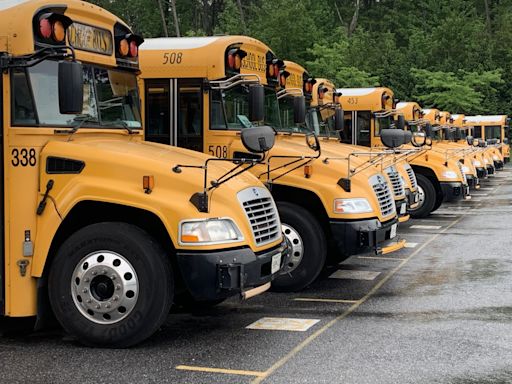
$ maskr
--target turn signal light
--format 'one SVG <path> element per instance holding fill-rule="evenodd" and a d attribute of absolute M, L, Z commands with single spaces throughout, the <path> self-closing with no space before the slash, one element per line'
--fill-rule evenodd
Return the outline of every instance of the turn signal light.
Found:
<path fill-rule="evenodd" d="M 129 53 L 131 57 L 136 57 L 138 53 L 138 47 L 136 42 L 135 41 L 131 41 L 129 45 Z"/>
<path fill-rule="evenodd" d="M 119 41 L 119 45 L 118 50 L 120 55 L 123 56 L 123 57 L 128 55 L 130 50 L 130 47 L 127 39 L 123 39 Z"/>
<path fill-rule="evenodd" d="M 313 172 L 313 168 L 312 165 L 305 165 L 304 168 L 304 174 L 305 178 L 309 178 L 311 177 Z"/>
<path fill-rule="evenodd" d="M 65 28 L 62 22 L 57 20 L 53 23 L 52 30 L 52 34 L 55 41 L 59 42 L 63 42 L 65 38 Z"/>
<path fill-rule="evenodd" d="M 154 187 L 154 176 L 150 175 L 152 176 L 143 176 L 143 187 L 144 191 L 146 194 L 150 194 L 152 191 Z"/>
<path fill-rule="evenodd" d="M 280 85 L 283 87 L 287 86 L 286 85 L 286 76 L 283 74 L 281 74 L 280 77 Z"/>

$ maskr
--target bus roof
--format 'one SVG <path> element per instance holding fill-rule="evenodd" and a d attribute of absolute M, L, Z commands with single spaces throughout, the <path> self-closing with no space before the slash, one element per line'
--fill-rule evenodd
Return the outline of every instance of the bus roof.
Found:
<path fill-rule="evenodd" d="M 371 88 L 340 88 L 336 89 L 336 92 L 341 94 L 338 99 L 339 102 L 345 110 L 369 110 L 373 112 L 393 109 L 394 103 L 394 94 L 391 89 L 384 87 L 373 87 Z"/>
<path fill-rule="evenodd" d="M 47 0 L 6 0 L 0 2 L 0 24 L 0 51 L 7 52 L 14 56 L 28 55 L 34 52 L 37 33 L 34 29 L 33 18 L 41 12 L 46 12 L 59 13 L 71 19 L 74 25 L 89 28 L 89 32 L 96 31 L 103 32 L 110 40 L 109 50 L 102 53 L 91 49 L 80 49 L 75 45 L 75 52 L 77 59 L 108 65 L 116 65 L 113 31 L 116 24 L 120 25 L 129 31 L 129 27 L 119 18 L 101 7 L 84 1 L 76 0 L 61 0 L 52 3 Z M 107 36 L 105 30 L 109 32 L 111 37 Z"/>
<path fill-rule="evenodd" d="M 479 115 L 475 116 L 466 116 L 466 122 L 468 123 L 475 124 L 490 125 L 494 124 L 495 125 L 506 125 L 507 115 Z"/>
<path fill-rule="evenodd" d="M 191 37 L 146 39 L 140 47 L 140 66 L 142 71 L 141 78 L 205 78 L 209 80 L 219 80 L 227 77 L 225 65 L 226 52 L 229 47 L 238 47 L 247 54 L 241 61 L 242 65 L 239 73 L 253 73 L 259 76 L 264 85 L 266 81 L 266 75 L 267 53 L 274 55 L 268 46 L 259 40 L 246 36 L 233 35 L 235 36 Z"/>
<path fill-rule="evenodd" d="M 421 112 L 422 110 L 419 104 L 415 102 L 398 102 L 396 108 L 397 112 L 398 112 L 404 115 L 404 117 L 407 121 L 411 121 L 417 122 L 421 117 Z"/>

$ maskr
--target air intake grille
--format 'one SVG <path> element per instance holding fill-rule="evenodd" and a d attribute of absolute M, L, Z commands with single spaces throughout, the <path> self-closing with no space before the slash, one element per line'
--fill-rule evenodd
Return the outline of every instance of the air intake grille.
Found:
<path fill-rule="evenodd" d="M 388 176 L 391 182 L 393 190 L 393 193 L 395 197 L 401 197 L 405 195 L 404 184 L 402 179 L 400 175 L 396 170 L 394 167 L 390 167 L 386 169 L 386 173 Z"/>
<path fill-rule="evenodd" d="M 271 196 L 267 189 L 253 187 L 255 188 L 248 188 L 238 193 L 238 198 L 243 207 L 250 224 L 253 234 L 254 240 L 257 246 L 261 246 L 277 240 L 281 237 L 281 226 L 277 209 Z"/>
<path fill-rule="evenodd" d="M 415 174 L 412 168 L 413 167 L 408 167 L 410 168 L 406 168 L 411 185 L 412 189 L 416 189 L 417 187 L 417 182 Z"/>
<path fill-rule="evenodd" d="M 395 214 L 395 205 L 391 191 L 387 182 L 385 178 L 381 175 L 376 175 L 370 178 L 370 183 L 375 193 L 378 200 L 382 216 L 386 217 L 387 216 Z"/>

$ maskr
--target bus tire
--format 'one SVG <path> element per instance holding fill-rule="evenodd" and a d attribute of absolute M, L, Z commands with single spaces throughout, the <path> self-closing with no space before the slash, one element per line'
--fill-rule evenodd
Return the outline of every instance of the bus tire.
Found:
<path fill-rule="evenodd" d="M 436 190 L 430 179 L 423 175 L 417 173 L 416 176 L 418 184 L 418 189 L 420 193 L 420 205 L 415 209 L 410 211 L 411 217 L 416 218 L 423 218 L 428 216 L 432 212 L 437 201 L 437 197 Z"/>
<path fill-rule="evenodd" d="M 281 292 L 300 291 L 309 285 L 318 277 L 324 266 L 326 259 L 327 252 L 325 235 L 319 222 L 309 211 L 298 205 L 286 202 L 278 202 L 277 205 L 280 216 L 284 234 L 289 247 L 288 251 L 292 253 L 289 264 L 283 267 L 283 274 L 277 277 L 272 283 L 272 290 Z"/>
<path fill-rule="evenodd" d="M 173 298 L 174 285 L 172 271 L 168 257 L 160 245 L 147 233 L 135 225 L 119 222 L 104 222 L 87 226 L 72 234 L 59 248 L 50 268 L 48 286 L 51 305 L 56 317 L 65 330 L 85 345 L 118 348 L 128 347 L 137 344 L 152 335 L 163 323 L 168 315 Z"/>

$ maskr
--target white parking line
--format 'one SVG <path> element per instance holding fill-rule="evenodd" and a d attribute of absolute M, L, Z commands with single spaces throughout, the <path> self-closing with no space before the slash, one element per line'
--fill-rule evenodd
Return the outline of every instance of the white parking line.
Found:
<path fill-rule="evenodd" d="M 495 188 L 487 187 L 482 187 L 478 189 L 480 190 L 478 191 L 487 190 L 492 190 Z"/>
<path fill-rule="evenodd" d="M 458 216 L 449 214 L 436 213 L 432 213 L 432 216 L 435 216 L 437 218 L 455 218 Z"/>
<path fill-rule="evenodd" d="M 304 332 L 320 321 L 319 319 L 286 318 L 264 317 L 251 324 L 246 327 L 247 329 L 266 330 L 276 330 L 289 331 Z"/>
<path fill-rule="evenodd" d="M 330 278 L 339 279 L 362 280 L 374 280 L 381 272 L 370 271 L 360 270 L 342 270 L 340 269 L 335 272 L 328 277 Z"/>
<path fill-rule="evenodd" d="M 406 242 L 405 247 L 406 248 L 415 248 L 418 244 L 419 243 L 410 242 Z"/>
<path fill-rule="evenodd" d="M 357 303 L 357 300 L 334 299 L 314 298 L 302 298 L 298 297 L 300 298 L 294 298 L 293 301 L 306 302 L 316 302 L 333 303 L 352 304 Z"/>
<path fill-rule="evenodd" d="M 471 196 L 479 196 L 477 197 L 484 196 L 488 196 L 488 194 L 486 193 L 477 193 L 473 192 L 472 191 Z"/>
<path fill-rule="evenodd" d="M 426 225 L 413 225 L 409 228 L 414 229 L 441 229 L 442 227 L 443 226 Z"/>

